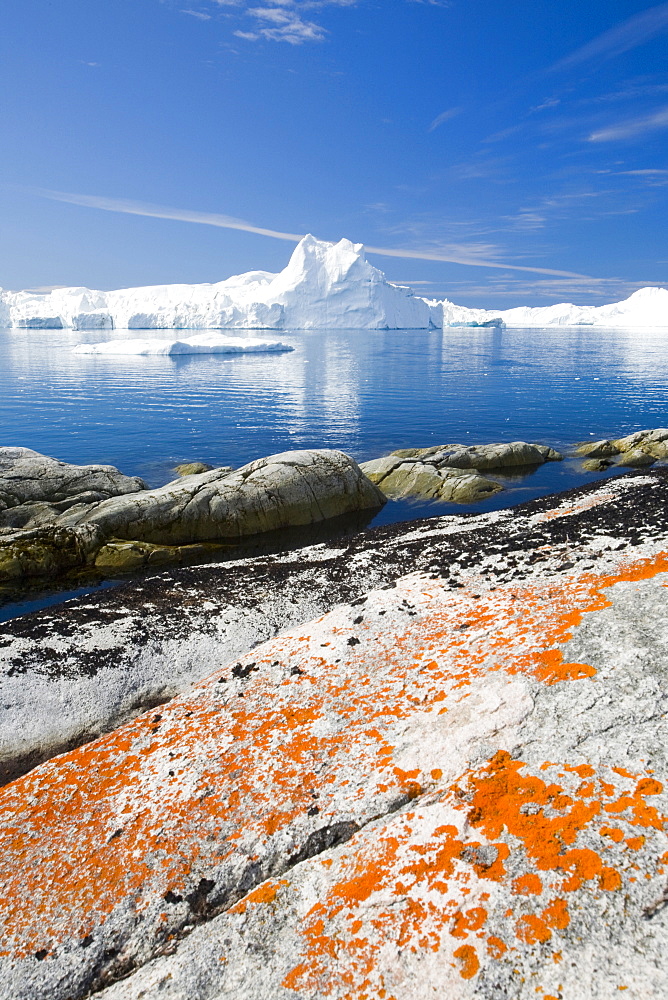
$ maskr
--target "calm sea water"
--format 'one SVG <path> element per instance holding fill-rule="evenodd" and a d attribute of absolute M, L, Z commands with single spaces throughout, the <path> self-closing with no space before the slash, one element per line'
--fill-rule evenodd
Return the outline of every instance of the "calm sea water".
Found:
<path fill-rule="evenodd" d="M 657 331 L 566 328 L 545 330 L 450 329 L 445 331 L 379 331 L 291 332 L 275 335 L 295 348 L 292 353 L 238 356 L 100 357 L 75 355 L 71 349 L 81 341 L 143 336 L 139 333 L 0 330 L 0 445 L 23 445 L 72 463 L 109 463 L 156 486 L 174 478 L 173 465 L 192 460 L 239 466 L 255 458 L 293 448 L 338 447 L 361 461 L 401 448 L 455 442 L 474 443 L 519 440 L 543 442 L 563 450 L 588 437 L 618 436 L 643 427 L 668 426 L 668 329 Z M 568 461 L 545 465 L 528 477 L 504 480 L 506 491 L 473 508 L 405 501 L 388 504 L 373 523 L 468 510 L 494 509 L 600 477 L 582 472 L 577 461 Z M 173 331 L 145 333 L 172 339 Z"/>

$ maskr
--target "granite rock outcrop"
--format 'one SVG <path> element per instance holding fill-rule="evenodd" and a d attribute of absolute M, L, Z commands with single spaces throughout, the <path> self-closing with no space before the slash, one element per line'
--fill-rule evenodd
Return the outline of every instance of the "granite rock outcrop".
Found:
<path fill-rule="evenodd" d="M 407 1000 L 446 994 L 453 1000 L 553 997 L 663 996 L 668 983 L 665 947 L 668 850 L 664 720 L 667 699 L 668 474 L 660 470 L 636 473 L 492 514 L 398 525 L 314 549 L 296 561 L 291 554 L 228 570 L 208 567 L 164 575 L 148 588 L 94 598 L 99 672 L 112 645 L 141 646 L 154 660 L 184 628 L 184 610 L 202 623 L 199 631 L 188 626 L 189 656 L 207 676 L 176 697 L 88 744 L 37 767 L 0 790 L 0 996 L 20 1000 L 77 1000 L 95 991 L 106 1000 L 184 1000 L 392 997 Z M 33 686 L 39 671 L 30 666 L 31 621 L 14 638 L 15 656 L 23 643 L 23 683 Z M 276 609 L 270 625 L 259 614 L 244 636 L 224 622 L 243 622 L 252 598 Z M 31 619 L 43 646 L 48 612 Z M 69 610 L 81 621 L 89 598 Z M 297 612 L 290 611 L 292 595 L 304 595 Z"/>

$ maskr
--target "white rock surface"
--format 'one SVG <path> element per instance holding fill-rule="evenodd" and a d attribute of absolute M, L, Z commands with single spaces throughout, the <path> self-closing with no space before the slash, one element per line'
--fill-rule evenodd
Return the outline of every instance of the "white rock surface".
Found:
<path fill-rule="evenodd" d="M 231 354 L 292 351 L 294 348 L 279 341 L 263 340 L 256 338 L 226 337 L 216 334 L 204 334 L 175 340 L 163 340 L 156 338 L 132 339 L 116 339 L 95 344 L 79 344 L 74 349 L 74 353 L 85 355 L 128 355 L 143 356 L 148 355 L 163 356 L 199 354 Z"/>

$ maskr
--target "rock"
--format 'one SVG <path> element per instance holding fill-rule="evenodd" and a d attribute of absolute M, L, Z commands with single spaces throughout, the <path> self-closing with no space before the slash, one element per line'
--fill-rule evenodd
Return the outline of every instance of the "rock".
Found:
<path fill-rule="evenodd" d="M 606 459 L 592 458 L 594 459 L 588 459 L 582 462 L 582 467 L 584 470 L 594 472 L 603 471 L 607 469 L 613 464 L 610 460 Z"/>
<path fill-rule="evenodd" d="M 229 550 L 230 546 L 202 543 L 180 546 L 159 545 L 146 542 L 131 542 L 112 539 L 100 548 L 95 557 L 94 566 L 103 576 L 111 577 L 135 572 L 141 569 L 183 564 L 187 565 L 209 557 L 214 558 L 224 551 Z"/>
<path fill-rule="evenodd" d="M 649 467 L 655 463 L 656 458 L 639 448 L 634 448 L 622 452 L 615 462 L 616 466 L 638 468 Z"/>
<path fill-rule="evenodd" d="M 639 467 L 649 466 L 654 461 L 668 461 L 668 429 L 664 428 L 637 431 L 620 439 L 581 443 L 576 449 L 576 454 L 593 458 L 598 458 L 616 456 L 621 454 L 624 458 L 614 463 L 622 466 Z"/>
<path fill-rule="evenodd" d="M 330 574 L 326 550 L 311 556 L 313 590 L 329 594 L 330 609 L 224 662 L 218 642 L 199 644 L 214 672 L 191 690 L 91 743 L 39 766 L 0 791 L 0 991 L 11 1000 L 76 1000 L 97 992 L 102 1000 L 247 1000 L 394 996 L 396 1000 L 563 997 L 664 996 L 668 983 L 666 881 L 667 824 L 665 718 L 668 579 L 667 474 L 662 469 L 605 482 L 492 515 L 397 526 L 341 545 Z M 344 584 L 367 592 L 334 607 Z M 267 564 L 244 582 L 267 586 Z M 179 591 L 176 579 L 164 579 L 171 601 Z M 173 607 L 174 623 L 183 634 L 182 609 Z M 291 584 L 275 579 L 278 601 Z M 410 572 L 392 576 L 400 558 Z"/>
<path fill-rule="evenodd" d="M 529 444 L 523 441 L 497 444 L 468 446 L 460 444 L 433 446 L 423 449 L 406 449 L 393 452 L 392 455 L 404 458 L 411 458 L 435 464 L 439 469 L 444 467 L 481 470 L 511 467 L 539 465 L 547 461 L 560 461 L 564 456 L 548 446 Z"/>
<path fill-rule="evenodd" d="M 410 496 L 418 496 L 429 499 L 459 503 L 472 503 L 486 498 L 501 490 L 501 485 L 481 476 L 460 471 L 447 469 L 441 470 L 420 462 L 400 462 L 384 476 L 377 472 L 372 474 L 379 485 L 385 495 L 394 498 Z M 370 475 L 363 465 L 364 474 Z"/>
<path fill-rule="evenodd" d="M 85 527 L 101 536 L 171 545 L 182 545 L 200 541 L 231 540 L 291 526 L 308 524 L 360 510 L 381 507 L 386 499 L 363 474 L 353 460 L 337 450 L 287 452 L 257 460 L 234 472 L 222 469 L 185 477 L 158 489 L 144 492 L 134 497 L 113 498 L 77 514 L 65 513 L 57 522 L 70 527 Z"/>
<path fill-rule="evenodd" d="M 129 573 L 144 568 L 149 562 L 149 558 L 157 552 L 163 554 L 165 563 L 178 561 L 175 555 L 176 549 L 172 547 L 160 546 L 155 546 L 145 542 L 116 541 L 112 540 L 101 547 L 95 557 L 94 567 L 107 575 Z"/>
<path fill-rule="evenodd" d="M 53 525 L 21 530 L 0 529 L 0 582 L 13 581 L 34 577 L 52 580 L 71 570 L 85 565 L 90 551 L 90 540 L 85 533 Z"/>
<path fill-rule="evenodd" d="M 576 448 L 575 452 L 577 455 L 589 458 L 606 458 L 620 454 L 620 449 L 616 443 L 609 440 L 601 440 L 593 442 L 584 442 L 579 444 Z"/>
<path fill-rule="evenodd" d="M 638 431 L 614 442 L 624 454 L 638 451 L 650 456 L 655 460 L 664 461 L 668 460 L 668 429 L 663 428 Z"/>
<path fill-rule="evenodd" d="M 481 469 L 526 468 L 547 462 L 561 460 L 563 456 L 549 446 L 528 444 L 522 441 L 506 444 L 467 446 L 458 444 L 437 446 L 421 449 L 400 449 L 389 456 L 361 464 L 361 468 L 368 477 L 379 486 L 386 495 L 392 497 L 414 496 L 458 503 L 473 503 L 486 498 L 503 489 L 502 485 L 474 473 Z M 469 474 L 457 470 L 472 470 Z"/>
<path fill-rule="evenodd" d="M 191 462 L 176 466 L 174 470 L 178 476 L 183 477 L 191 475 L 203 473 L 212 470 L 213 466 L 202 462 Z M 226 467 L 225 471 L 232 471 L 232 467 Z"/>
<path fill-rule="evenodd" d="M 135 493 L 147 489 L 141 478 L 125 476 L 112 466 L 101 465 L 75 466 L 40 454 L 28 448 L 4 447 L 0 449 L 0 526 L 13 527 L 31 527 L 54 522 L 61 513 L 79 503 L 89 504 L 113 497 Z"/>
<path fill-rule="evenodd" d="M 255 461 L 234 472 L 221 469 L 187 477 L 187 482 L 177 481 L 134 498 L 125 498 L 102 503 L 81 515 L 61 517 L 61 523 L 91 526 L 116 536 L 168 544 L 187 544 L 191 542 L 221 538 L 233 539 L 293 525 L 306 524 L 358 510 L 383 506 L 383 498 L 361 473 L 356 463 L 340 452 L 323 450 L 288 452 Z"/>
<path fill-rule="evenodd" d="M 96 554 L 111 539 L 174 547 L 209 541 L 234 542 L 246 537 L 290 527 L 308 525 L 358 511 L 377 509 L 385 504 L 385 496 L 366 478 L 353 460 L 337 450 L 288 452 L 255 461 L 232 473 L 224 468 L 185 477 L 155 490 L 146 490 L 86 505 L 76 505 L 52 519 L 54 527 L 65 531 L 0 535 L 0 581 L 32 576 L 56 573 L 60 563 L 71 569 L 73 552 L 79 552 L 82 566 L 95 560 Z M 98 568 L 130 570 L 132 563 L 139 565 L 146 550 L 115 547 L 101 553 Z M 67 540 L 65 557 L 58 551 L 62 538 Z"/>

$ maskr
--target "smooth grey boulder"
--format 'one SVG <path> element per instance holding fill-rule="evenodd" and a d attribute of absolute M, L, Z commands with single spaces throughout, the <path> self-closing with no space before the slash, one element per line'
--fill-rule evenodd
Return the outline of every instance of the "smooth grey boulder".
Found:
<path fill-rule="evenodd" d="M 560 453 L 548 446 L 517 441 L 516 442 L 481 445 L 448 444 L 419 449 L 404 449 L 395 451 L 390 454 L 401 458 L 408 458 L 434 464 L 439 468 L 444 467 L 481 470 L 523 466 L 540 465 L 547 461 L 560 461 L 563 457 Z"/>
<path fill-rule="evenodd" d="M 400 449 L 385 457 L 365 463 L 361 466 L 366 475 L 381 488 L 386 495 L 391 497 L 414 496 L 458 503 L 472 503 L 486 498 L 503 489 L 502 485 L 478 474 L 482 469 L 527 468 L 562 459 L 562 455 L 550 447 L 522 442 L 467 446 L 460 444 L 442 445 L 419 449 Z"/>
<path fill-rule="evenodd" d="M 386 496 L 393 498 L 417 496 L 429 499 L 459 503 L 472 503 L 486 498 L 503 489 L 501 485 L 475 473 L 451 468 L 438 469 L 434 465 L 417 461 L 403 460 L 395 456 L 390 456 L 365 463 L 360 467 L 372 482 L 376 483 Z"/>
<path fill-rule="evenodd" d="M 3 446 L 0 450 L 0 527 L 18 528 L 33 527 L 54 522 L 65 511 L 75 505 L 95 503 L 117 496 L 135 493 L 146 489 L 146 484 L 138 477 L 128 477 L 110 465 L 95 465 L 79 466 L 59 461 L 27 448 Z"/>
<path fill-rule="evenodd" d="M 305 450 L 286 452 L 257 460 L 235 471 L 220 469 L 185 477 L 160 488 L 128 496 L 113 498 L 84 509 L 65 513 L 56 522 L 61 526 L 91 532 L 101 539 L 113 538 L 173 545 L 222 539 L 235 539 L 293 526 L 307 525 L 356 511 L 383 507 L 386 498 L 366 477 L 352 458 L 337 450 Z"/>
<path fill-rule="evenodd" d="M 576 448 L 576 455 L 590 459 L 615 457 L 615 465 L 640 468 L 650 466 L 655 462 L 668 460 L 668 428 L 656 428 L 637 431 L 618 439 L 608 439 L 591 442 L 581 442 Z"/>

